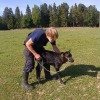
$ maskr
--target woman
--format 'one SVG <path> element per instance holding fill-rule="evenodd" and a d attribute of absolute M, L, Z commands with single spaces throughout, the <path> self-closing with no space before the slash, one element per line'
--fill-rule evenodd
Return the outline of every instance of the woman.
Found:
<path fill-rule="evenodd" d="M 37 60 L 41 60 L 41 53 L 44 52 L 45 48 L 44 50 L 44 45 L 45 47 L 47 43 L 50 42 L 52 46 L 54 51 L 58 53 L 60 53 L 60 52 L 57 46 L 56 45 L 56 40 L 58 37 L 58 33 L 56 29 L 52 27 L 48 28 L 46 30 L 42 29 L 37 29 L 29 34 L 25 40 L 24 43 L 25 46 L 24 53 L 26 60 L 23 72 L 23 76 L 22 85 L 25 89 L 33 89 L 33 86 L 28 83 L 28 81 L 29 73 L 32 72 L 32 71 L 34 67 L 34 58 Z M 44 69 L 45 74 L 45 78 L 47 79 L 51 79 L 51 77 L 50 72 L 49 72 L 45 70 Z M 48 65 L 44 66 L 46 67 L 46 69 L 50 71 L 50 66 L 46 66 Z M 36 70 L 38 74 L 39 72 L 39 70 L 37 66 Z"/>

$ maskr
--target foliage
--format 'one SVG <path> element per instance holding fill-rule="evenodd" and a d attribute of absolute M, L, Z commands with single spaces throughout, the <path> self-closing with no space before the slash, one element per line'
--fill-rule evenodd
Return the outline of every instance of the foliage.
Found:
<path fill-rule="evenodd" d="M 61 3 L 60 10 L 60 16 L 61 22 L 61 26 L 64 27 L 68 26 L 68 15 L 69 11 L 68 13 L 69 7 L 67 3 L 63 3 L 62 5 Z"/>
<path fill-rule="evenodd" d="M 59 26 L 58 20 L 58 16 L 59 16 L 57 13 L 57 8 L 55 3 L 54 2 L 53 7 L 51 6 L 49 6 L 49 9 L 50 13 L 49 11 L 50 17 L 50 26 L 56 27 Z M 59 12 L 58 11 L 58 13 L 59 13 Z M 54 19 L 55 19 L 55 20 L 54 21 Z"/>
<path fill-rule="evenodd" d="M 45 3 L 41 5 L 40 4 L 41 16 L 41 26 L 44 27 L 48 27 L 49 25 L 49 12 L 48 7 L 46 3 Z"/>
<path fill-rule="evenodd" d="M 14 20 L 14 15 L 12 9 L 13 8 L 10 8 L 6 7 L 3 14 L 3 23 L 6 24 L 8 29 L 14 29 L 14 23 L 15 25 Z"/>
<path fill-rule="evenodd" d="M 16 7 L 15 12 L 15 20 L 16 18 L 15 22 L 16 20 L 15 26 L 16 28 L 20 28 L 21 26 L 21 15 L 19 7 Z"/>
<path fill-rule="evenodd" d="M 31 10 L 28 4 L 26 10 L 26 15 L 24 16 L 25 18 L 25 27 L 27 28 L 31 28 L 33 23 L 32 22 L 32 17 Z"/>
<path fill-rule="evenodd" d="M 36 5 L 35 4 L 33 9 L 32 7 L 32 16 L 33 24 L 38 27 L 40 26 L 41 18 L 41 13 L 39 7 Z"/>
<path fill-rule="evenodd" d="M 63 3 L 57 6 L 56 6 L 55 2 L 53 5 L 49 5 L 49 6 L 45 3 L 41 5 L 40 6 L 40 7 L 36 5 L 32 8 L 32 13 L 28 4 L 26 8 L 26 13 L 23 15 L 22 11 L 20 11 L 19 7 L 16 7 L 15 12 L 14 14 L 12 8 L 5 7 L 3 14 L 0 19 L 1 20 L 2 18 L 2 22 L 0 22 L 0 29 L 9 29 L 24 28 L 41 27 L 50 27 L 48 26 L 57 27 L 64 27 L 69 26 L 73 27 L 90 26 L 94 27 L 99 26 L 99 12 L 94 5 L 89 5 L 91 6 L 87 7 L 83 4 L 76 4 L 70 7 L 69 6 L 67 3 Z"/>

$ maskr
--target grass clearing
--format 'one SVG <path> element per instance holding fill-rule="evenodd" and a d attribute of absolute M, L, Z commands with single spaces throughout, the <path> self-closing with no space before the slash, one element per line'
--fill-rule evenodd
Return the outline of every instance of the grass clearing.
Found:
<path fill-rule="evenodd" d="M 55 81 L 51 80 L 51 81 L 44 80 L 44 75 L 43 70 L 41 77 L 44 82 L 44 84 L 38 84 L 37 80 L 36 79 L 35 69 L 30 73 L 29 82 L 36 87 L 35 88 L 35 89 L 31 91 L 23 89 L 21 86 L 22 74 L 22 72 L 25 60 L 24 61 L 23 48 L 24 50 L 23 42 L 29 32 L 30 32 L 35 29 L 10 30 L 8 31 L 0 31 L 0 82 L 0 100 L 99 100 L 100 98 L 100 81 L 99 77 L 97 80 L 97 76 L 100 70 L 100 28 L 58 28 L 59 35 L 59 39 L 57 39 L 57 45 L 61 51 L 65 51 L 71 49 L 71 51 L 75 60 L 75 61 L 72 65 L 71 63 L 65 64 L 60 68 L 66 67 L 65 71 L 61 71 L 62 78 L 63 80 L 66 84 L 67 85 L 63 86 L 59 83 L 59 80 Z M 52 50 L 50 43 L 49 42 L 46 48 L 47 49 Z M 51 70 L 54 70 L 52 66 Z"/>

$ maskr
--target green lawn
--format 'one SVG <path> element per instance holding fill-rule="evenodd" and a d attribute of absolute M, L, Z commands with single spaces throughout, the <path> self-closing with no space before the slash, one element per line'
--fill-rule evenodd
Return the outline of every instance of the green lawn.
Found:
<path fill-rule="evenodd" d="M 35 89 L 31 91 L 23 89 L 21 86 L 22 74 L 22 72 L 25 60 L 24 61 L 23 48 L 24 50 L 23 42 L 29 32 L 30 32 L 34 29 L 11 30 L 7 31 L 0 31 L 0 100 L 100 100 L 100 82 L 99 77 L 97 80 L 98 73 L 100 70 L 100 28 L 57 28 L 57 29 L 59 33 L 59 39 L 57 39 L 57 45 L 61 51 L 65 51 L 71 49 L 71 52 L 75 61 L 75 62 L 71 64 L 71 63 L 64 64 L 61 68 L 62 68 L 66 67 L 64 71 L 61 71 L 62 78 L 66 85 L 64 86 L 59 83 L 59 80 L 53 81 L 55 80 L 48 81 L 44 79 L 44 75 L 43 70 L 41 77 L 44 83 L 45 84 L 38 84 L 37 80 L 36 79 L 35 68 L 30 75 L 29 80 L 30 83 L 35 86 Z M 53 50 L 49 42 L 46 48 L 46 49 Z M 50 69 L 54 71 L 54 68 L 53 67 Z"/>

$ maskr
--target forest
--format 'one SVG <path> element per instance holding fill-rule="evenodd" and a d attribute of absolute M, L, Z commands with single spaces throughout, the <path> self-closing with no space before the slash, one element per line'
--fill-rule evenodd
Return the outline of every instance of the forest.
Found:
<path fill-rule="evenodd" d="M 26 6 L 25 14 L 23 14 L 23 13 L 18 6 L 15 9 L 15 11 L 12 10 L 14 9 L 7 7 L 6 6 L 3 12 L 2 16 L 0 16 L 0 30 L 4 30 L 17 29 L 26 28 L 43 27 L 51 27 L 49 26 L 56 27 L 98 27 L 99 25 L 99 13 L 100 13 L 94 5 L 91 5 L 87 7 L 83 4 L 81 4 L 81 3 L 77 5 L 78 4 L 72 5 L 70 8 L 69 5 L 67 3 L 63 3 L 58 6 L 57 7 L 55 3 L 52 5 L 48 5 L 45 3 L 39 6 L 35 4 L 31 10 L 29 5 Z"/>

